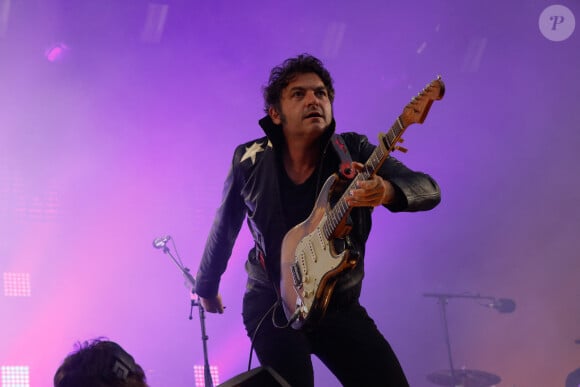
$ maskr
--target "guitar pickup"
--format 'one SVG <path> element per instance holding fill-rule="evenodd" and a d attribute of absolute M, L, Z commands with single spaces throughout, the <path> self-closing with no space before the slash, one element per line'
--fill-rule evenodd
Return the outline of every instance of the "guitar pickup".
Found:
<path fill-rule="evenodd" d="M 294 287 L 298 288 L 302 287 L 302 276 L 300 268 L 298 264 L 299 263 L 295 263 L 290 266 Z"/>

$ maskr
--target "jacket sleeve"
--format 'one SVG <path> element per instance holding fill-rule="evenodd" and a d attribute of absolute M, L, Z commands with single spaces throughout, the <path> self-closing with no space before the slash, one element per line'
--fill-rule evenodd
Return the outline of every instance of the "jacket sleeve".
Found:
<path fill-rule="evenodd" d="M 396 193 L 396 200 L 392 203 L 386 206 L 391 212 L 410 212 L 430 210 L 440 203 L 441 197 L 440 187 L 432 177 L 425 173 L 411 170 L 401 162 L 392 156 L 388 156 L 385 161 L 377 172 L 378 175 L 387 180 L 394 186 Z M 360 162 L 365 163 L 368 159 L 376 147 L 368 141 L 366 136 L 353 133 L 347 133 L 343 135 L 353 155 L 353 159 Z"/>
<path fill-rule="evenodd" d="M 196 278 L 196 292 L 200 297 L 209 298 L 217 295 L 221 276 L 225 271 L 234 245 L 246 215 L 246 209 L 240 191 L 242 180 L 240 165 L 240 149 L 238 148 L 234 154 L 232 164 L 224 184 L 221 203 L 215 215 L 213 223 L 208 236 Z"/>

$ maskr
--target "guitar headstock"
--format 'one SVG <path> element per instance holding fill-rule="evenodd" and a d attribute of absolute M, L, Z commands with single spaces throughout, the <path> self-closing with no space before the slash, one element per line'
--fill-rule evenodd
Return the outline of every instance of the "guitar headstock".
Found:
<path fill-rule="evenodd" d="M 445 86 L 439 75 L 436 79 L 431 82 L 415 97 L 411 101 L 408 105 L 406 105 L 400 117 L 404 128 L 413 123 L 423 123 L 428 113 L 433 101 L 442 99 L 445 91 Z"/>

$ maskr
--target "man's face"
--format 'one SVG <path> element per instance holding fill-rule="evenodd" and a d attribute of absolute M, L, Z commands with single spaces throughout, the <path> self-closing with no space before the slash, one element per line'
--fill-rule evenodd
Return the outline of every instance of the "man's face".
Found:
<path fill-rule="evenodd" d="M 286 137 L 299 136 L 309 136 L 321 134 L 332 121 L 332 107 L 327 90 L 319 76 L 314 73 L 306 73 L 304 74 L 297 74 L 287 87 L 282 90 L 280 101 L 280 112 L 278 112 L 271 106 L 269 113 L 275 124 L 282 124 Z"/>

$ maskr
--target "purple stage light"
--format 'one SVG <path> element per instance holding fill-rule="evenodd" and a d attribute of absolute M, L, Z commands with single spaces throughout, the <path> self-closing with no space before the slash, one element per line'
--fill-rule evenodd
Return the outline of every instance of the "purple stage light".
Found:
<path fill-rule="evenodd" d="M 30 387 L 29 374 L 29 366 L 1 366 L 1 375 L 2 387 Z"/>
<path fill-rule="evenodd" d="M 195 387 L 201 387 L 205 386 L 204 369 L 204 365 L 194 365 Z M 218 366 L 210 366 L 210 372 L 213 383 L 215 386 L 219 385 L 219 377 Z"/>
<path fill-rule="evenodd" d="M 20 273 L 4 272 L 3 275 L 4 291 L 4 295 L 8 297 L 30 297 L 31 295 L 30 277 L 29 273 Z"/>

